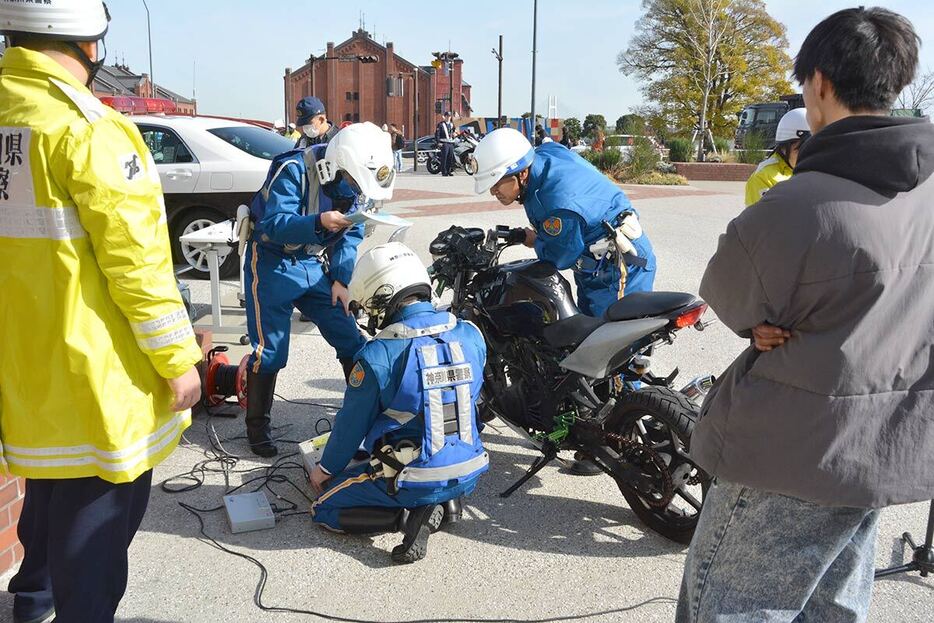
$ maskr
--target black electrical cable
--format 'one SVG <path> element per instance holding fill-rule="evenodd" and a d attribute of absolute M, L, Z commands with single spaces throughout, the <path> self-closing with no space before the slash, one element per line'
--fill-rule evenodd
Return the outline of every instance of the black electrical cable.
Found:
<path fill-rule="evenodd" d="M 278 500 L 286 504 L 285 508 L 280 508 L 273 502 L 272 507 L 276 516 L 282 518 L 299 515 L 308 516 L 308 512 L 298 511 L 298 504 L 282 496 L 271 487 L 269 483 L 289 485 L 305 498 L 310 505 L 314 501 L 280 470 L 306 470 L 303 464 L 292 460 L 298 453 L 285 454 L 271 465 L 239 470 L 234 469 L 241 458 L 229 452 L 222 445 L 230 439 L 221 440 L 212 422 L 213 415 L 209 411 L 205 423 L 205 430 L 211 448 L 202 450 L 206 460 L 197 462 L 190 471 L 164 480 L 159 486 L 164 492 L 172 494 L 188 492 L 201 487 L 208 472 L 224 475 L 225 489 L 224 495 L 228 495 L 252 484 L 259 483 L 254 492 L 265 488 Z M 222 510 L 224 505 L 208 508 L 199 508 L 183 502 L 178 502 L 179 506 L 197 518 L 202 542 L 231 555 L 247 560 L 260 570 L 260 578 L 254 591 L 253 603 L 262 611 L 280 613 L 303 614 L 343 623 L 559 623 L 628 612 L 653 603 L 677 603 L 676 599 L 668 597 L 656 597 L 627 607 L 597 612 L 536 619 L 482 618 L 440 618 L 391 621 L 360 619 L 306 610 L 264 604 L 262 600 L 269 577 L 268 569 L 256 558 L 225 547 L 207 534 L 203 514 Z M 258 476 L 244 480 L 237 486 L 231 488 L 229 477 L 232 473 L 249 474 L 255 472 L 264 472 Z M 170 483 L 188 479 L 190 484 L 176 488 Z M 333 408 L 327 405 L 315 405 Z"/>
<path fill-rule="evenodd" d="M 596 612 L 535 619 L 495 618 L 444 618 L 393 620 L 382 619 L 378 620 L 343 617 L 329 613 L 279 606 L 270 606 L 263 603 L 263 596 L 269 577 L 268 569 L 257 559 L 249 555 L 225 547 L 207 534 L 201 510 L 179 501 L 181 507 L 195 516 L 199 522 L 201 541 L 219 550 L 250 562 L 260 570 L 260 577 L 254 592 L 254 604 L 264 612 L 303 614 L 341 623 L 559 623 L 569 621 L 577 621 L 602 616 L 625 613 L 655 603 L 677 603 L 677 599 L 669 597 L 655 597 L 630 606 Z"/>

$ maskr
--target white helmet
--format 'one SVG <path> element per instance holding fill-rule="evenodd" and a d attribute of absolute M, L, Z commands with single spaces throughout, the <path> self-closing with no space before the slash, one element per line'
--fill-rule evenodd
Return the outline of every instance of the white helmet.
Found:
<path fill-rule="evenodd" d="M 404 300 L 410 296 L 418 295 L 430 300 L 431 296 L 431 280 L 425 267 L 414 252 L 407 246 L 399 242 L 390 242 L 372 248 L 360 257 L 354 269 L 349 288 L 349 294 L 354 307 L 364 310 L 369 318 L 368 329 L 373 333 L 390 319 Z"/>
<path fill-rule="evenodd" d="M 0 0 L 0 35 L 38 35 L 48 39 L 66 41 L 96 41 L 102 39 L 108 29 L 109 15 L 102 0 L 51 0 L 44 2 L 25 2 L 21 0 Z"/>
<path fill-rule="evenodd" d="M 285 129 L 285 125 L 283 120 L 280 118 L 274 121 L 273 126 L 274 129 L 279 130 Z"/>
<path fill-rule="evenodd" d="M 476 173 L 474 175 L 475 191 L 478 195 L 489 191 L 498 181 L 507 176 L 515 174 L 529 167 L 532 163 L 535 153 L 534 149 L 525 136 L 513 128 L 500 128 L 491 132 L 482 139 L 475 149 L 474 156 Z"/>
<path fill-rule="evenodd" d="M 395 173 L 390 136 L 373 123 L 366 122 L 352 124 L 340 130 L 328 143 L 324 158 L 316 163 L 319 180 L 323 184 L 333 181 L 341 170 L 353 180 L 365 198 L 377 201 L 388 199 L 392 196 Z"/>
<path fill-rule="evenodd" d="M 775 141 L 778 143 L 804 138 L 811 133 L 810 128 L 807 121 L 805 108 L 796 108 L 789 111 L 781 117 L 777 127 Z"/>

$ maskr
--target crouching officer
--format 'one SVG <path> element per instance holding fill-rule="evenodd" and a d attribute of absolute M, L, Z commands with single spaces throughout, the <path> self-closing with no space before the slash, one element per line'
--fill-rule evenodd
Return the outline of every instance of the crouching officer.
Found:
<path fill-rule="evenodd" d="M 535 249 L 539 258 L 553 264 L 560 270 L 573 268 L 577 286 L 578 306 L 583 314 L 601 316 L 609 306 L 625 294 L 653 290 L 656 264 L 652 245 L 639 224 L 637 213 L 624 193 L 601 172 L 559 143 L 548 142 L 535 149 L 520 132 L 510 128 L 502 128 L 493 131 L 481 140 L 475 151 L 477 171 L 474 177 L 476 194 L 488 191 L 505 206 L 517 201 L 523 205 L 533 229 L 526 229 L 524 244 Z M 607 248 L 608 231 L 605 223 L 609 225 L 622 257 L 617 259 Z"/>
<path fill-rule="evenodd" d="M 254 228 L 245 252 L 244 284 L 247 296 L 247 328 L 254 350 L 248 363 L 248 400 L 246 422 L 249 445 L 255 454 L 266 457 L 277 454 L 271 435 L 270 418 L 277 372 L 286 366 L 293 307 L 314 320 L 326 341 L 334 348 L 347 376 L 353 363 L 352 358 L 365 341 L 348 309 L 348 288 L 356 256 L 356 250 L 365 233 L 363 224 L 352 225 L 348 218 L 372 201 L 391 198 L 394 180 L 393 159 L 388 136 L 370 122 L 347 127 L 330 144 L 286 152 L 273 159 L 266 182 L 253 199 L 250 218 Z"/>
<path fill-rule="evenodd" d="M 482 446 L 475 404 L 480 392 L 486 353 L 483 337 L 473 325 L 432 307 L 430 277 L 415 253 L 400 243 L 393 242 L 373 248 L 359 259 L 351 285 L 351 298 L 369 317 L 369 331 L 377 335 L 357 354 L 344 399 L 320 462 L 310 475 L 312 488 L 320 494 L 312 509 L 314 521 L 331 530 L 359 534 L 403 531 L 403 542 L 392 550 L 393 562 L 411 563 L 425 557 L 429 534 L 460 518 L 460 498 L 474 491 L 479 477 L 488 467 L 488 457 Z M 372 458 L 369 463 L 348 467 L 361 442 Z"/>

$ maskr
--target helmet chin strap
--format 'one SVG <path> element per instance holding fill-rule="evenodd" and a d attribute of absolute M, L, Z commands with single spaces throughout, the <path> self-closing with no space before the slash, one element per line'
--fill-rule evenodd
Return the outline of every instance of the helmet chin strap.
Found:
<path fill-rule="evenodd" d="M 77 53 L 78 59 L 85 67 L 88 72 L 88 78 L 85 85 L 90 89 L 97 74 L 106 61 L 106 47 L 104 46 L 103 39 L 99 39 L 97 43 L 99 60 L 93 61 L 77 43 L 72 41 L 67 42 L 68 46 Z M 101 48 L 104 48 L 104 53 L 100 54 Z"/>
<path fill-rule="evenodd" d="M 516 174 L 516 178 L 520 189 L 519 195 L 517 197 L 517 201 L 520 205 L 524 204 L 527 196 L 528 185 L 527 181 L 529 176 L 526 176 L 526 181 L 524 184 L 519 175 L 520 174 Z"/>

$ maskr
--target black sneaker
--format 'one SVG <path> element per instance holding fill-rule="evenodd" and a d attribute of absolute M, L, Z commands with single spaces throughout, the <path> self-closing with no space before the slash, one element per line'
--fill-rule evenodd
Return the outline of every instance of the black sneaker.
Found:
<path fill-rule="evenodd" d="M 403 542 L 392 550 L 391 558 L 394 563 L 401 564 L 410 564 L 422 559 L 426 556 L 428 539 L 432 531 L 432 525 L 440 526 L 444 513 L 442 505 L 427 505 L 410 510 L 405 523 Z"/>

